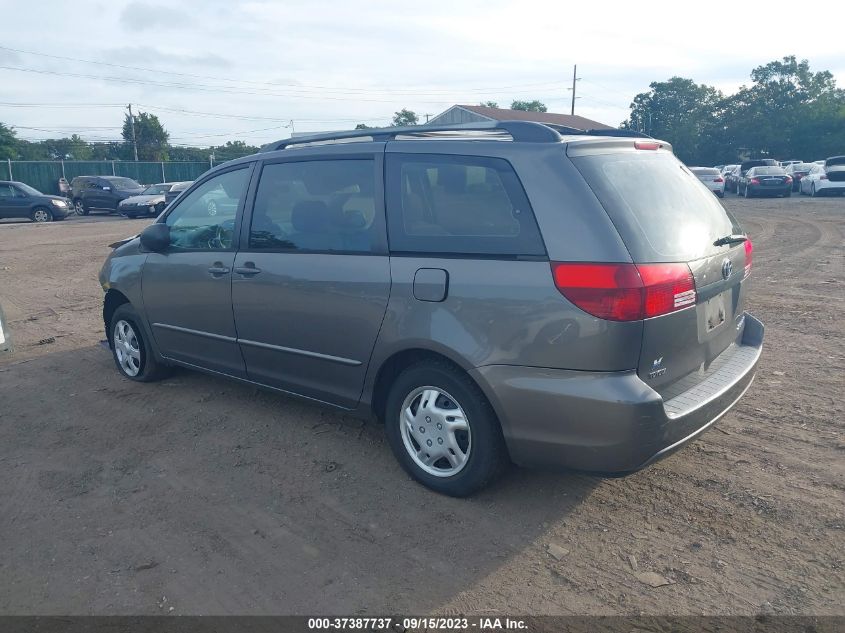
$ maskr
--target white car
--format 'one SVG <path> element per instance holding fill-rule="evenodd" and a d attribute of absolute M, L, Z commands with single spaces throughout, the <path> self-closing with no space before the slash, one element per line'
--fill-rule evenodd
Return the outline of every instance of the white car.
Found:
<path fill-rule="evenodd" d="M 825 164 L 813 164 L 808 174 L 801 179 L 800 184 L 800 194 L 814 196 L 845 194 L 845 179 L 841 180 L 831 180 L 828 174 Z M 837 173 L 837 176 L 843 172 L 839 170 L 830 170 Z"/>
<path fill-rule="evenodd" d="M 689 167 L 690 171 L 717 196 L 721 198 L 724 197 L 725 189 L 725 180 L 720 171 L 716 168 L 704 167 Z"/>

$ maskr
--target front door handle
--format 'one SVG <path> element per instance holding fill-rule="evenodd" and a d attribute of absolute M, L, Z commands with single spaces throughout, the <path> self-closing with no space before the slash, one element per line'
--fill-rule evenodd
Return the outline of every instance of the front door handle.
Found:
<path fill-rule="evenodd" d="M 261 272 L 261 269 L 257 268 L 253 262 L 245 262 L 244 266 L 235 267 L 234 271 L 238 274 L 246 276 L 250 276 L 255 275 Z"/>
<path fill-rule="evenodd" d="M 217 277 L 230 273 L 231 269 L 223 265 L 222 262 L 215 262 L 215 264 L 208 268 L 208 272 L 213 276 Z"/>

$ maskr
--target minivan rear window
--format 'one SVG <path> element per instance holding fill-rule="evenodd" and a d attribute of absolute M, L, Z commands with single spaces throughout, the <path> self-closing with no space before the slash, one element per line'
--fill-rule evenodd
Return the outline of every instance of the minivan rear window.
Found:
<path fill-rule="evenodd" d="M 636 263 L 690 261 L 716 253 L 718 248 L 713 244 L 719 237 L 742 232 L 738 223 L 705 185 L 669 152 L 627 151 L 623 152 L 572 157 L 572 161 L 594 192 L 612 220 Z"/>
<path fill-rule="evenodd" d="M 545 256 L 545 249 L 529 201 L 512 166 L 505 159 L 473 156 L 422 154 L 389 154 L 387 158 L 387 181 L 386 186 L 390 248 L 392 252 L 436 253 L 466 255 L 503 256 Z"/>

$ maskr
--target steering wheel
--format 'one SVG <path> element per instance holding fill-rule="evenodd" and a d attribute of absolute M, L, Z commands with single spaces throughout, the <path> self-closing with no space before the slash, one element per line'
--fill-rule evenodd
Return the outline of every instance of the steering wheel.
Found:
<path fill-rule="evenodd" d="M 215 226 L 213 235 L 208 241 L 208 246 L 210 250 L 223 249 L 228 249 L 232 246 L 234 230 L 234 220 L 227 220 L 222 223 Z"/>

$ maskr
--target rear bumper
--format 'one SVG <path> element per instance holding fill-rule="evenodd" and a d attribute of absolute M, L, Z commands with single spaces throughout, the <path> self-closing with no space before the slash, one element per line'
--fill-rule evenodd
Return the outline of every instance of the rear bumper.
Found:
<path fill-rule="evenodd" d="M 769 186 L 759 186 L 749 185 L 748 189 L 751 195 L 762 196 L 772 195 L 771 196 L 783 195 L 792 191 L 792 184 L 787 185 Z"/>
<path fill-rule="evenodd" d="M 511 458 L 515 463 L 528 466 L 561 467 L 606 474 L 623 474 L 638 470 L 670 454 L 703 432 L 730 410 L 752 383 L 762 348 L 763 324 L 747 313 L 742 338 L 711 364 L 713 370 L 689 389 L 666 400 L 639 378 L 636 372 L 587 372 L 498 365 L 475 368 L 471 373 L 485 391 L 499 415 Z"/>

